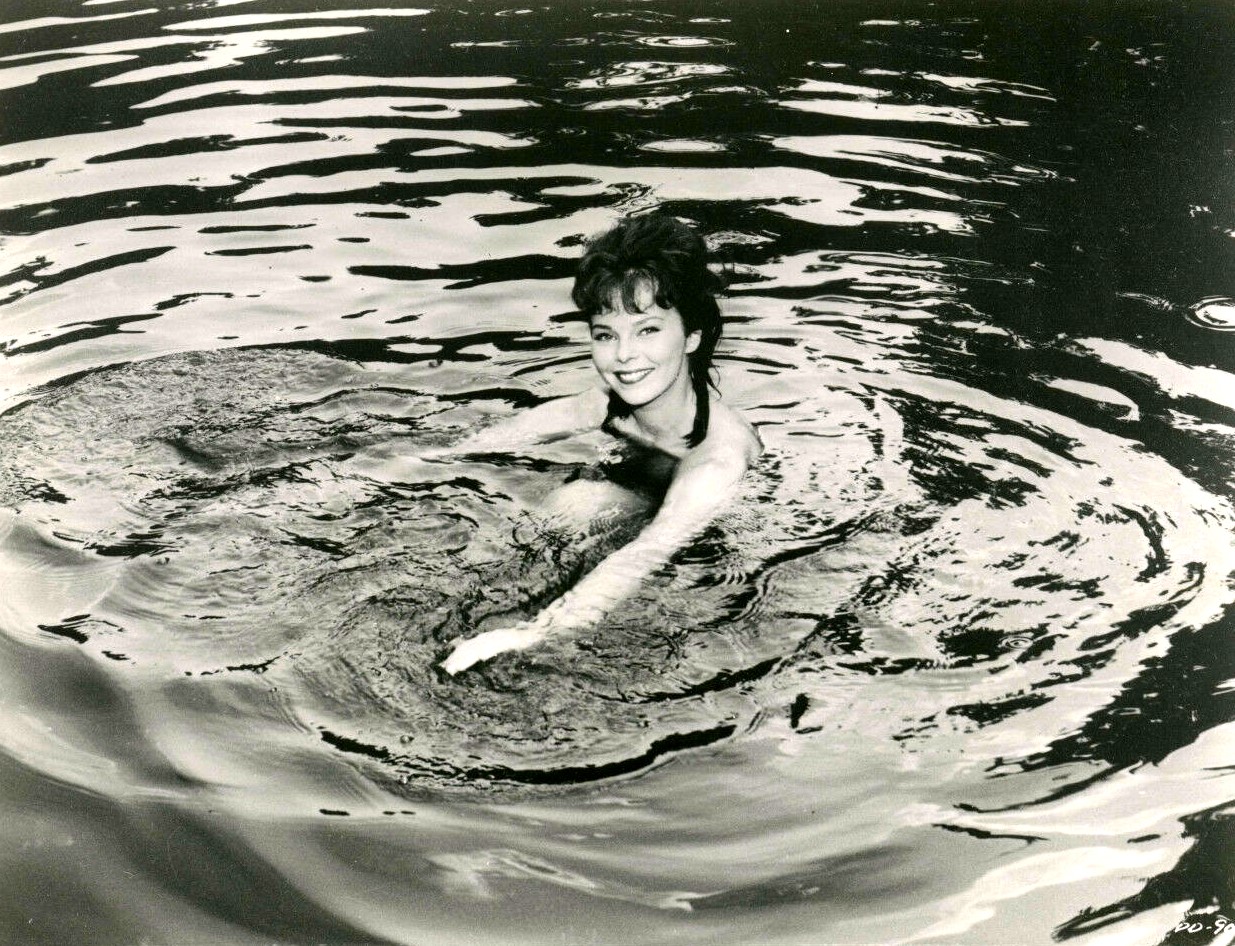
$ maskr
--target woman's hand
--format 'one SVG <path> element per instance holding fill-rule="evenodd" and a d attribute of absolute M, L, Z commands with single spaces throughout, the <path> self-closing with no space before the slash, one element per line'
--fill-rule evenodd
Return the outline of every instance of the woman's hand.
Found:
<path fill-rule="evenodd" d="M 441 665 L 452 676 L 475 664 L 507 651 L 526 649 L 542 641 L 547 635 L 547 630 L 530 622 L 522 622 L 511 627 L 488 631 L 470 639 L 462 641 Z"/>

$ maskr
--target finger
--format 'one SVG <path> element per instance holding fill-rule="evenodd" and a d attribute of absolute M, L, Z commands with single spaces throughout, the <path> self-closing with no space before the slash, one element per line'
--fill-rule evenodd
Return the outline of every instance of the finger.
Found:
<path fill-rule="evenodd" d="M 505 629 L 487 632 L 459 644 L 441 665 L 446 672 L 453 675 L 479 662 L 508 651 L 525 649 L 538 641 L 542 635 Z"/>
<path fill-rule="evenodd" d="M 475 645 L 475 640 L 462 642 L 442 663 L 443 669 L 452 676 L 481 660 L 485 659 L 492 654 L 481 653 Z"/>
<path fill-rule="evenodd" d="M 459 645 L 443 664 L 443 668 L 452 675 L 473 665 L 511 648 L 510 641 L 511 635 L 508 630 L 487 632 L 463 642 Z"/>

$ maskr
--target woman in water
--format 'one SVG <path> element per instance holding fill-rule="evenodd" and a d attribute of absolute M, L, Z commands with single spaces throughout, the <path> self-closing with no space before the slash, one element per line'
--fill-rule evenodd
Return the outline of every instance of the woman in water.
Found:
<path fill-rule="evenodd" d="M 656 213 L 628 218 L 589 243 L 579 268 L 571 298 L 589 320 L 592 360 L 603 386 L 543 403 L 460 444 L 450 452 L 475 452 L 557 437 L 599 427 L 628 443 L 650 479 L 661 469 L 669 472 L 668 488 L 654 517 L 635 539 L 602 559 L 589 574 L 532 619 L 462 641 L 442 664 L 451 675 L 502 652 L 527 648 L 554 634 L 579 631 L 599 621 L 708 524 L 730 499 L 761 446 L 752 425 L 720 400 L 710 381 L 712 359 L 722 328 L 703 240 L 690 228 L 671 217 Z M 559 490 L 550 504 L 556 517 L 586 507 L 592 515 L 630 506 L 631 492 L 614 483 L 580 479 Z"/>

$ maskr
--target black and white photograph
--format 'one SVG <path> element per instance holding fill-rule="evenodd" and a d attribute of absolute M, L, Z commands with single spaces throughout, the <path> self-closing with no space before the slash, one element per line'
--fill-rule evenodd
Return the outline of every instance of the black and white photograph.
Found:
<path fill-rule="evenodd" d="M 0 12 L 0 944 L 22 946 L 1230 946 L 1235 945 L 1235 0 L 505 0 L 6 0 Z"/>

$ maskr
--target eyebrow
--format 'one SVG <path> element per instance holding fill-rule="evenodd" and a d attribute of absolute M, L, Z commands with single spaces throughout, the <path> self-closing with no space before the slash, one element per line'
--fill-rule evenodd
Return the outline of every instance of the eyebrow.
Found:
<path fill-rule="evenodd" d="M 663 320 L 664 316 L 659 313 L 648 311 L 649 312 L 639 313 L 633 320 L 636 327 L 640 326 L 646 322 L 654 320 L 659 322 Z M 613 328 L 608 322 L 602 321 L 602 315 L 598 314 L 592 318 L 589 327 L 590 329 L 603 328 Z"/>

